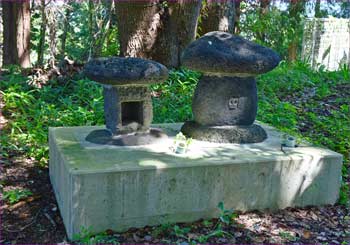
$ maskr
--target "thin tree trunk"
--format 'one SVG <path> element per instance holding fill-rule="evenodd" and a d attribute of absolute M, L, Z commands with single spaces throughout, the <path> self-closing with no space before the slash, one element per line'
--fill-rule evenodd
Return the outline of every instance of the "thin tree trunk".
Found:
<path fill-rule="evenodd" d="M 93 0 L 89 0 L 88 3 L 88 22 L 89 32 L 89 36 L 90 42 L 89 40 L 90 45 L 89 52 L 89 60 L 92 56 L 92 54 L 94 39 L 94 32 L 95 34 L 94 27 L 94 21 L 93 23 L 94 15 L 94 4 Z"/>
<path fill-rule="evenodd" d="M 234 27 L 235 0 L 225 0 L 219 1 L 211 0 L 207 0 L 205 4 L 203 4 L 201 12 L 201 21 L 198 30 L 199 35 L 201 36 L 209 32 L 214 31 L 223 31 L 233 33 Z"/>
<path fill-rule="evenodd" d="M 263 20 L 267 13 L 268 13 L 269 9 L 269 7 L 271 0 L 260 0 L 259 17 L 260 20 Z M 263 29 L 262 31 L 258 31 L 257 34 L 258 39 L 262 41 L 262 42 L 266 42 L 265 41 L 266 36 Z"/>
<path fill-rule="evenodd" d="M 19 65 L 24 68 L 30 67 L 30 0 L 25 0 L 21 1 L 2 1 L 3 13 L 4 38 L 3 49 L 3 64 L 5 65 L 14 64 Z"/>
<path fill-rule="evenodd" d="M 61 57 L 63 60 L 65 56 L 66 46 L 67 34 L 69 30 L 70 14 L 71 14 L 70 1 L 68 1 L 67 5 L 69 6 L 66 9 L 64 21 L 63 28 L 63 32 L 61 38 L 61 49 L 60 54 L 61 52 Z"/>
<path fill-rule="evenodd" d="M 51 5 L 49 12 L 48 20 L 49 34 L 49 47 L 50 53 L 49 64 L 51 68 L 55 68 L 56 63 L 57 47 L 57 42 L 56 38 L 57 26 L 56 14 L 56 10 Z"/>
<path fill-rule="evenodd" d="M 103 47 L 105 40 L 109 33 L 112 20 L 112 13 L 114 9 L 114 3 L 113 1 L 105 0 L 106 1 L 102 1 L 103 9 L 107 10 L 106 11 L 106 15 L 105 15 L 102 20 L 96 20 L 97 23 L 99 23 L 97 27 L 97 33 L 94 33 L 94 37 L 92 53 L 92 57 L 96 57 L 101 55 Z"/>
<path fill-rule="evenodd" d="M 47 22 L 47 18 L 45 9 L 46 5 L 45 0 L 41 0 L 41 23 L 40 32 L 40 36 L 37 53 L 38 53 L 38 60 L 37 62 L 39 66 L 43 65 L 44 51 L 45 45 L 45 41 Z"/>
<path fill-rule="evenodd" d="M 235 34 L 239 34 L 241 30 L 240 29 L 240 19 L 241 11 L 240 6 L 243 1 L 244 3 L 244 0 L 236 0 L 235 3 L 235 7 L 234 24 L 234 32 Z"/>
<path fill-rule="evenodd" d="M 120 1 L 116 1 L 118 29 L 122 56 L 139 57 L 152 59 L 162 63 L 169 67 L 178 67 L 180 64 L 180 56 L 182 51 L 195 37 L 197 26 L 197 21 L 199 14 L 201 4 L 201 0 L 191 0 L 163 1 L 159 0 L 141 1 L 132 0 L 126 1 L 124 0 Z"/>
<path fill-rule="evenodd" d="M 316 18 L 320 18 L 322 17 L 321 10 L 321 0 L 316 0 L 315 7 L 315 16 Z"/>
<path fill-rule="evenodd" d="M 2 67 L 3 61 L 3 17 L 2 19 L 3 13 L 2 6 L 0 3 L 0 68 Z"/>
<path fill-rule="evenodd" d="M 288 47 L 288 61 L 292 62 L 296 60 L 297 58 L 299 44 L 301 32 L 300 31 L 301 26 L 300 25 L 301 19 L 300 14 L 303 13 L 305 6 L 305 0 L 291 0 L 290 3 L 289 10 L 289 14 L 291 21 L 295 34 L 290 42 L 290 43 Z"/>

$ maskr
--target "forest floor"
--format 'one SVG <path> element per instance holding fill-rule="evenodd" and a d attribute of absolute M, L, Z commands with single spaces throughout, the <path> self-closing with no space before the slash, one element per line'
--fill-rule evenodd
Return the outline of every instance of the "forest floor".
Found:
<path fill-rule="evenodd" d="M 47 165 L 40 165 L 36 159 L 15 151 L 8 150 L 4 155 L 0 156 L 0 167 L 1 172 L 0 181 L 1 197 L 0 210 L 1 214 L 0 239 L 0 244 L 34 244 L 113 243 L 179 243 L 183 244 L 202 243 L 259 243 L 328 244 L 350 244 L 350 209 L 349 202 L 344 205 L 337 204 L 321 207 L 289 208 L 275 212 L 261 212 L 257 211 L 242 213 L 238 212 L 229 214 L 229 218 L 221 216 L 216 219 L 206 220 L 183 224 L 165 224 L 158 226 L 133 229 L 120 233 L 109 230 L 96 236 L 90 234 L 89 230 L 77 235 L 77 241 L 67 241 L 65 230 L 50 182 Z M 313 113 L 320 115 L 330 115 L 327 108 L 332 107 L 336 110 L 340 110 L 336 105 L 334 96 L 327 96 L 323 98 L 322 110 L 313 109 Z M 350 84 L 335 87 L 334 94 L 342 98 L 350 99 Z M 284 97 L 293 104 L 303 103 L 300 98 L 308 98 L 310 91 L 305 90 L 303 95 Z M 314 130 L 316 126 L 305 120 L 301 122 L 304 130 L 309 132 Z M 0 113 L 0 128 L 1 131 L 10 120 Z M 13 194 L 14 202 L 10 203 L 9 198 L 4 201 L 5 192 Z M 4 106 L 3 99 L 0 92 L 0 112 Z M 17 192 L 13 190 L 28 190 L 27 195 L 20 195 L 26 192 Z M 348 175 L 345 182 L 348 187 L 350 183 Z"/>

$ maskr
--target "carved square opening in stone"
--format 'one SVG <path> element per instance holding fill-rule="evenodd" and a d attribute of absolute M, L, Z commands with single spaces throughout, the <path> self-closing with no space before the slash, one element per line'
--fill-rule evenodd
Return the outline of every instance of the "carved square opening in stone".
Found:
<path fill-rule="evenodd" d="M 133 122 L 135 122 L 141 125 L 143 125 L 144 118 L 143 109 L 143 102 L 141 101 L 133 101 L 131 102 L 122 102 L 121 104 L 121 108 L 122 116 L 121 114 L 122 121 L 122 125 L 127 125 Z"/>

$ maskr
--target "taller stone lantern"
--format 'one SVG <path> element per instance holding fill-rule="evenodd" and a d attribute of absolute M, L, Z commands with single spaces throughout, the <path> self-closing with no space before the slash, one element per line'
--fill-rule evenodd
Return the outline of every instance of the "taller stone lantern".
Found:
<path fill-rule="evenodd" d="M 255 76 L 269 71 L 276 67 L 280 61 L 279 55 L 272 50 L 249 41 L 241 37 L 224 32 L 210 32 L 188 46 L 185 50 L 182 57 L 182 65 L 191 69 L 202 72 L 204 75 L 200 80 L 195 91 L 192 105 L 194 120 L 185 123 L 181 130 L 187 136 L 200 140 L 222 143 L 255 143 L 264 141 L 267 137 L 265 130 L 260 126 L 254 123 L 257 112 L 257 89 Z"/>

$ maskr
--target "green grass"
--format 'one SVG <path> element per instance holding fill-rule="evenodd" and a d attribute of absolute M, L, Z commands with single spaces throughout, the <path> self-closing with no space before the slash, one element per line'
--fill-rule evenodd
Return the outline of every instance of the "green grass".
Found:
<path fill-rule="evenodd" d="M 346 86 L 350 84 L 350 73 L 348 67 L 336 72 L 328 72 L 323 70 L 315 71 L 303 63 L 288 64 L 282 63 L 279 67 L 269 73 L 258 77 L 259 107 L 257 119 L 274 126 L 289 134 L 306 139 L 315 144 L 327 147 L 344 155 L 343 178 L 347 177 L 348 173 L 350 145 L 350 96 L 342 95 L 340 86 Z M 11 67 L 7 74 L 2 76 L 0 88 L 5 103 L 4 114 L 9 121 L 4 131 L 0 136 L 1 150 L 4 156 L 21 154 L 36 159 L 40 165 L 45 166 L 48 161 L 48 127 L 88 125 L 100 125 L 104 123 L 102 89 L 100 85 L 82 77 L 78 77 L 64 82 L 52 81 L 40 89 L 29 85 L 29 78 L 21 75 L 20 71 L 15 67 Z M 154 123 L 168 122 L 179 122 L 188 120 L 192 118 L 191 105 L 192 96 L 200 74 L 189 70 L 182 69 L 177 71 L 171 71 L 169 78 L 165 83 L 153 86 Z M 345 204 L 348 198 L 348 187 L 343 183 L 340 202 Z"/>

